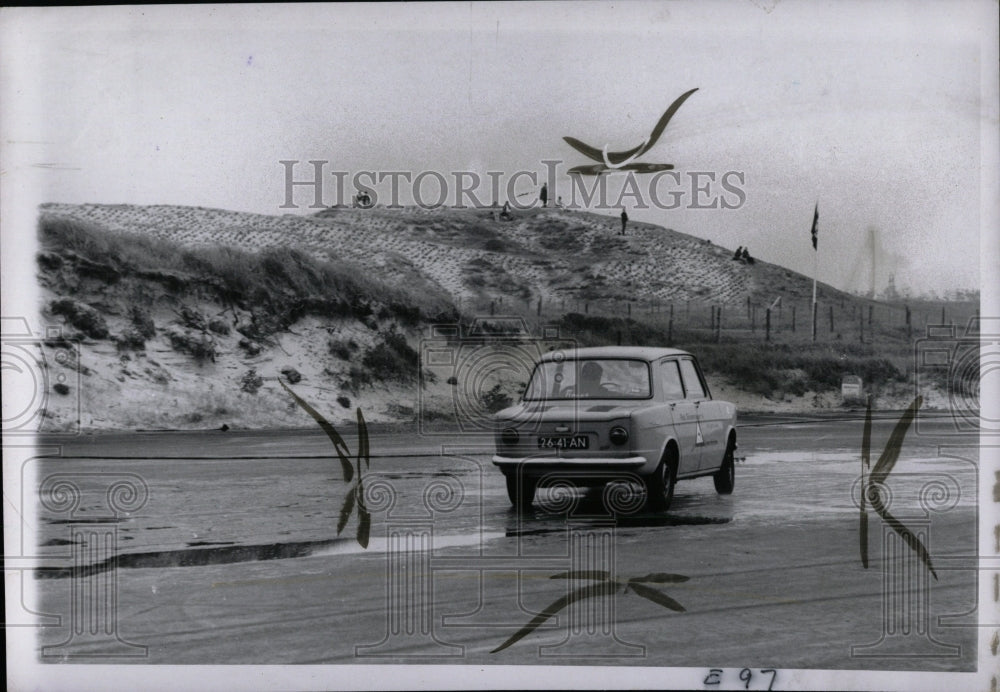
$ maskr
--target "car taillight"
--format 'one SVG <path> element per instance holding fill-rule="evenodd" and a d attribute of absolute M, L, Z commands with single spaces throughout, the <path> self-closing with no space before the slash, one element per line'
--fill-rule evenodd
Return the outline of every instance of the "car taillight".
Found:
<path fill-rule="evenodd" d="M 629 437 L 628 432 L 623 426 L 616 426 L 610 430 L 609 437 L 612 443 L 619 445 L 623 445 L 628 442 Z"/>
<path fill-rule="evenodd" d="M 511 428 L 506 428 L 501 433 L 501 439 L 504 443 L 509 445 L 513 445 L 517 443 L 519 439 L 519 434 L 515 429 Z"/>

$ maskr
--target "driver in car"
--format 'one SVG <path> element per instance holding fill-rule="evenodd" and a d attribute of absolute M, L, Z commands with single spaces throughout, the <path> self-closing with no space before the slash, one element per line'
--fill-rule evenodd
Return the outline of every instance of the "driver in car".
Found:
<path fill-rule="evenodd" d="M 601 383 L 603 368 L 597 363 L 592 361 L 588 361 L 583 364 L 580 373 L 580 379 L 578 391 L 580 396 L 585 397 L 600 397 L 606 395 L 609 391 Z"/>

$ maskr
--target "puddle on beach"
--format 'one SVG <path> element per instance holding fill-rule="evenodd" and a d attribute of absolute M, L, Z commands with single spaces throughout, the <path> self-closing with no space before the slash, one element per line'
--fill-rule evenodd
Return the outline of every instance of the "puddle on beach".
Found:
<path fill-rule="evenodd" d="M 504 538 L 507 534 L 500 532 L 475 533 L 446 535 L 433 534 L 433 546 L 430 540 L 421 541 L 417 546 L 397 543 L 393 546 L 394 550 L 402 552 L 422 552 L 433 549 L 437 550 L 446 548 L 476 546 L 489 541 Z M 381 538 L 371 538 L 367 549 L 362 548 L 354 541 L 350 540 L 315 551 L 308 557 L 322 557 L 334 555 L 358 553 L 370 553 L 383 554 L 387 552 L 391 539 Z"/>
<path fill-rule="evenodd" d="M 453 471 L 449 471 L 410 471 L 388 472 L 381 472 L 377 474 L 379 478 L 396 480 L 405 479 L 414 479 L 438 477 L 451 477 L 463 475 L 468 475 L 469 470 Z"/>
<path fill-rule="evenodd" d="M 617 517 L 614 522 L 615 529 L 713 525 L 725 524 L 732 521 L 732 517 L 718 517 L 671 515 L 640 515 L 632 516 Z M 508 537 L 518 537 L 561 533 L 565 533 L 571 529 L 569 525 L 547 527 L 515 529 L 508 530 L 504 535 Z M 576 527 L 586 526 L 585 522 L 572 525 Z"/>
<path fill-rule="evenodd" d="M 94 564 L 69 567 L 47 567 L 36 570 L 35 577 L 41 579 L 81 578 L 113 569 L 117 560 L 117 569 L 188 567 L 297 558 L 314 558 L 354 554 L 383 555 L 391 549 L 403 552 L 420 552 L 459 547 L 483 547 L 487 542 L 523 536 L 565 533 L 568 528 L 564 516 L 548 515 L 541 514 L 523 518 L 529 523 L 525 528 L 509 528 L 503 531 L 475 531 L 453 534 L 430 534 L 419 536 L 413 541 L 401 541 L 395 538 L 372 537 L 367 548 L 363 548 L 353 538 L 253 545 L 238 545 L 219 543 L 191 543 L 184 549 L 137 553 L 125 553 Z M 640 515 L 616 518 L 615 526 L 619 528 L 634 528 L 720 524 L 728 523 L 732 518 L 676 515 Z"/>
<path fill-rule="evenodd" d="M 188 542 L 186 545 L 189 547 L 193 547 L 224 546 L 228 546 L 235 545 L 235 542 L 229 541 L 216 542 L 202 541 L 196 541 L 192 542 Z"/>
<path fill-rule="evenodd" d="M 832 462 L 837 463 L 851 462 L 860 464 L 860 451 L 845 449 L 832 452 L 798 451 L 794 452 L 782 451 L 773 451 L 765 449 L 758 449 L 747 453 L 745 463 L 749 464 L 811 462 L 828 463 Z"/>
<path fill-rule="evenodd" d="M 108 571 L 116 567 L 120 569 L 187 567 L 296 558 L 317 557 L 363 553 L 377 555 L 386 553 L 391 541 L 385 538 L 372 538 L 366 550 L 353 539 L 339 538 L 327 540 L 250 545 L 200 544 L 216 546 L 140 553 L 125 553 L 94 564 L 69 567 L 43 567 L 35 570 L 35 577 L 41 579 L 81 578 Z M 501 532 L 476 533 L 449 535 L 434 535 L 432 540 L 420 541 L 411 546 L 393 543 L 393 548 L 403 552 L 432 550 L 461 546 L 473 546 L 506 536 Z"/>

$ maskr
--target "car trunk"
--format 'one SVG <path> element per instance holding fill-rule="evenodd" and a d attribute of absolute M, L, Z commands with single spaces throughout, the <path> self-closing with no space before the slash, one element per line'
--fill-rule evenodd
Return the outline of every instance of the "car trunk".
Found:
<path fill-rule="evenodd" d="M 632 408 L 613 401 L 575 401 L 563 403 L 526 404 L 514 414 L 497 422 L 497 454 L 510 457 L 541 456 L 586 458 L 591 457 L 628 456 L 630 443 L 616 444 L 610 440 L 610 430 L 618 425 L 631 433 L 629 416 Z M 518 438 L 515 443 L 502 433 L 511 429 L 517 430 Z"/>

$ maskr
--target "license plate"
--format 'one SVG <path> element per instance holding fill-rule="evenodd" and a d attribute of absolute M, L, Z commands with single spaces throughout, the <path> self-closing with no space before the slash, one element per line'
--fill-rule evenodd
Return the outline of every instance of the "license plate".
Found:
<path fill-rule="evenodd" d="M 538 447 L 541 449 L 589 449 L 589 440 L 587 436 L 583 435 L 567 436 L 538 437 Z"/>

